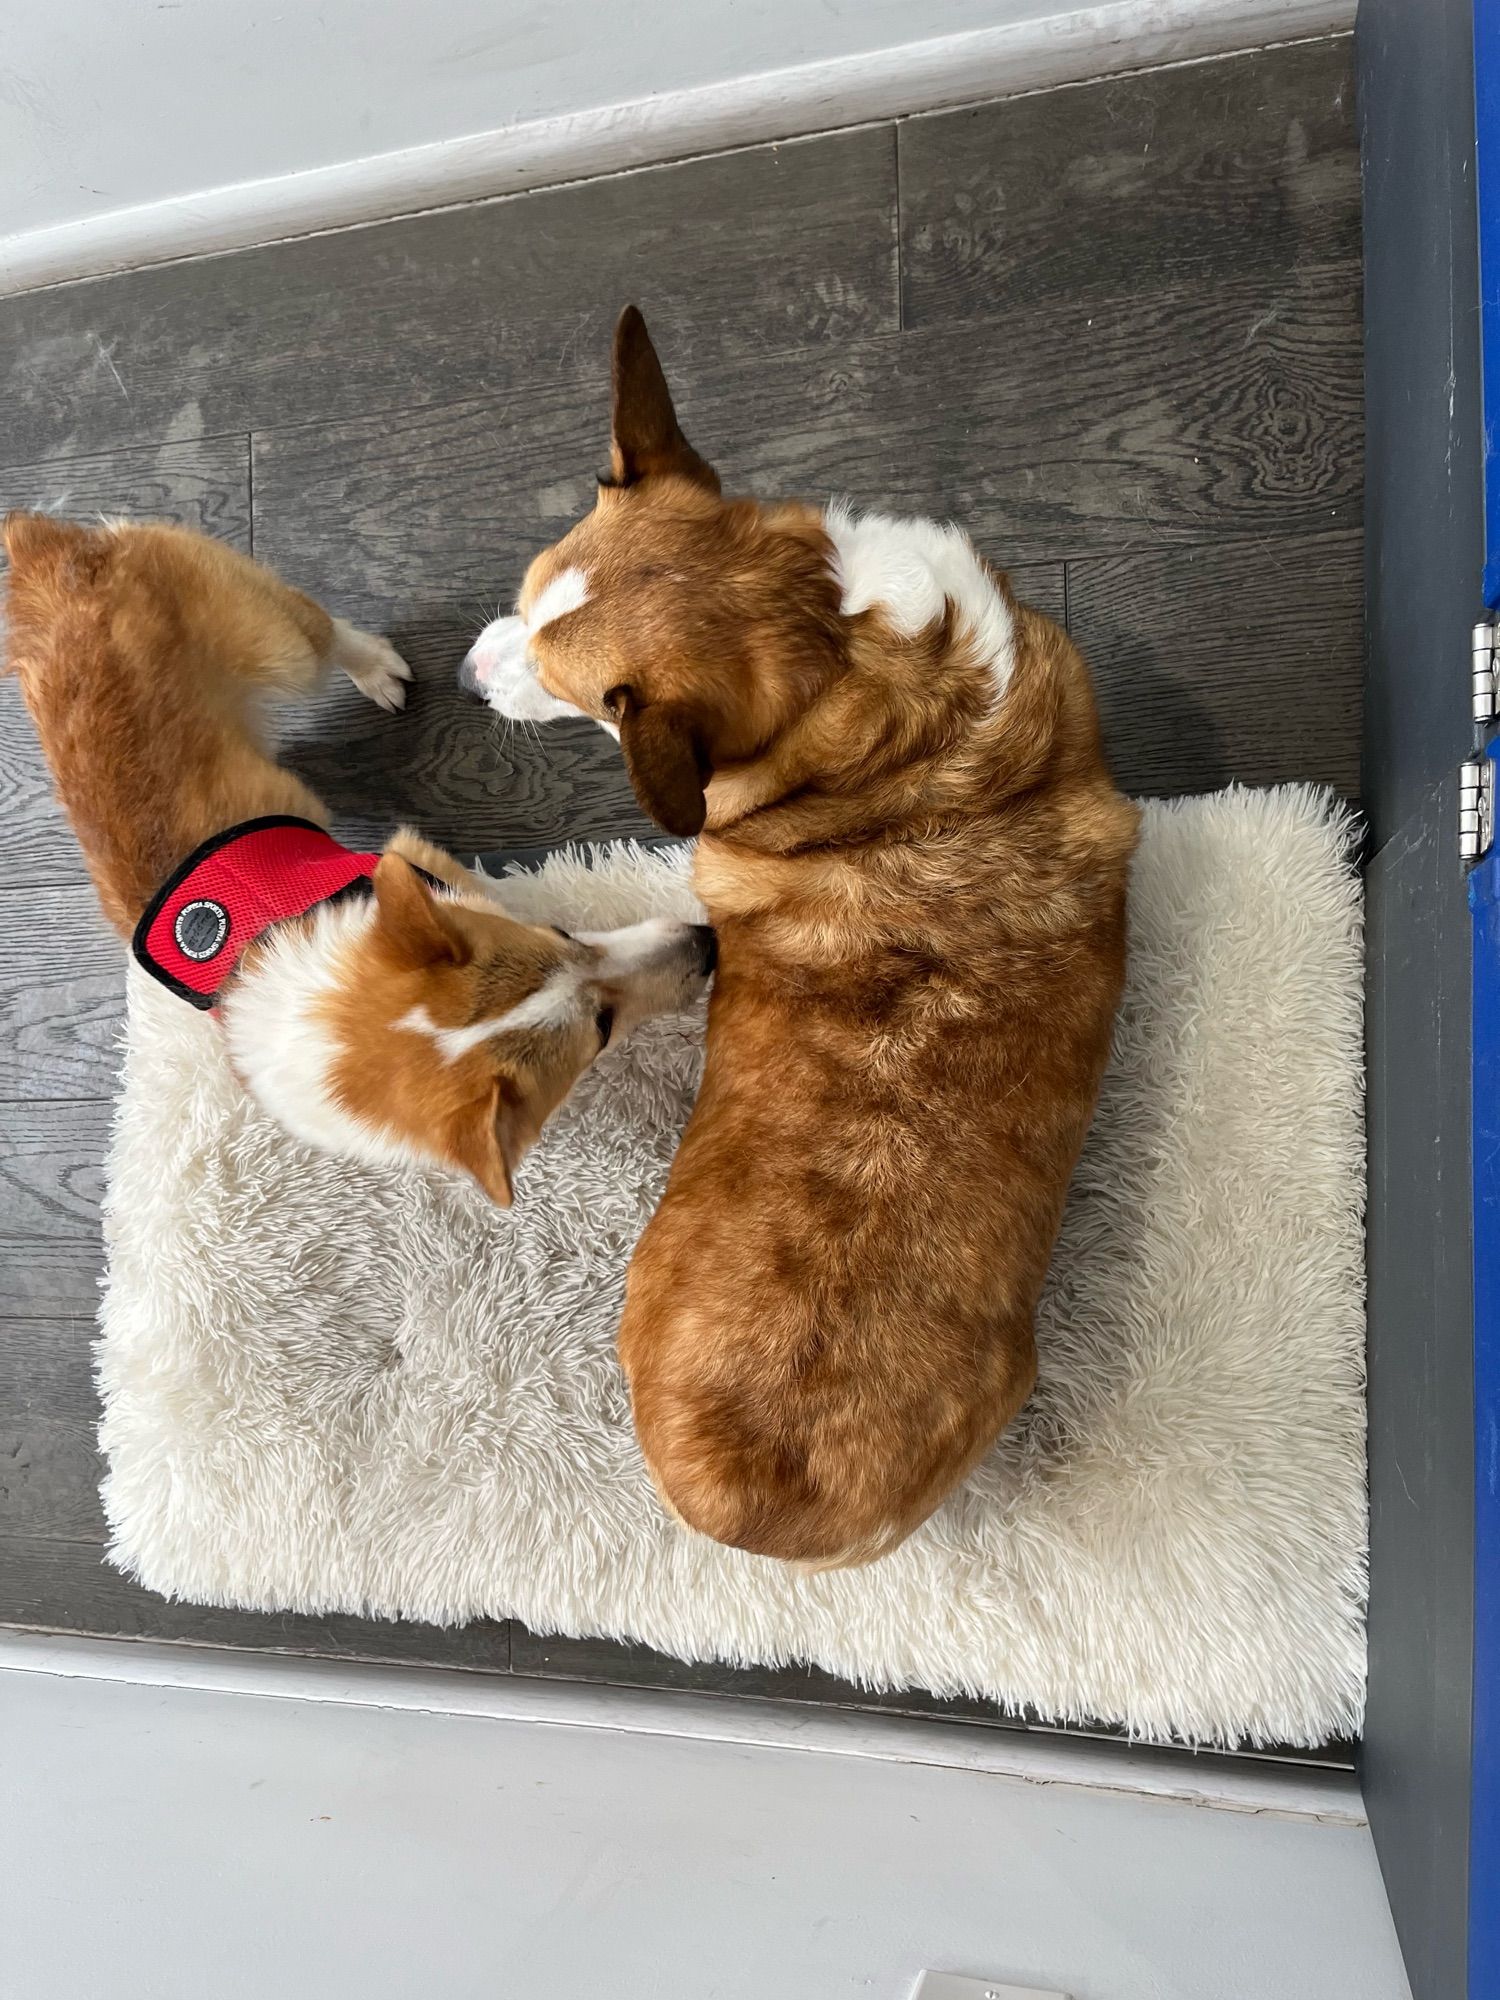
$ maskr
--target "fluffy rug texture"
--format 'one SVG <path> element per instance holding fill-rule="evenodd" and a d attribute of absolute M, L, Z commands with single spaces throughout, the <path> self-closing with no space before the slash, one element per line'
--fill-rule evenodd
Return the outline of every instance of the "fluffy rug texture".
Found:
<path fill-rule="evenodd" d="M 155 1591 L 215 1604 L 457 1620 L 513 1614 L 541 1633 L 615 1634 L 691 1659 L 815 1663 L 864 1684 L 982 1695 L 1059 1718 L 1098 1718 L 1155 1736 L 1313 1743 L 1358 1727 L 1362 1704 L 1364 1567 L 1360 903 L 1346 820 L 1317 793 L 1293 788 L 1149 806 L 1133 885 L 1131 971 L 1112 1067 L 1075 1184 L 1039 1321 L 1040 1379 L 1033 1401 L 972 1480 L 900 1551 L 862 1571 L 806 1576 L 688 1535 L 661 1513 L 636 1451 L 613 1343 L 627 1256 L 660 1191 L 696 1086 L 702 1019 L 652 1022 L 587 1076 L 524 1165 L 509 1214 L 450 1176 L 356 1168 L 301 1150 L 256 1111 L 229 1076 L 214 1025 L 134 973 L 123 1087 L 109 1169 L 109 1269 L 98 1353 L 113 1560 Z M 502 884 L 514 910 L 584 929 L 695 909 L 684 856 L 622 846 L 561 855 Z"/>

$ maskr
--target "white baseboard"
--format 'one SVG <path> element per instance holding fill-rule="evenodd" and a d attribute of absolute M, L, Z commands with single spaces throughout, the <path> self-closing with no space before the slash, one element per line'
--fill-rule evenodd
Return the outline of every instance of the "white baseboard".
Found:
<path fill-rule="evenodd" d="M 0 1631 L 0 1676 L 31 1673 L 315 1703 L 407 1710 L 545 1727 L 603 1730 L 965 1770 L 1022 1783 L 1128 1793 L 1200 1808 L 1348 1825 L 1367 1824 L 1360 1788 L 1347 1772 L 1221 1758 L 1197 1760 L 1109 1741 L 799 1704 L 435 1668 L 403 1667 L 172 1644 Z"/>
<path fill-rule="evenodd" d="M 736 79 L 254 181 L 215 188 L 0 238 L 0 296 L 135 267 L 256 245 L 739 147 L 1047 88 L 1141 67 L 1204 59 L 1268 44 L 1341 32 L 1352 26 L 1355 0 L 1106 0 L 1030 22 L 973 31 Z"/>

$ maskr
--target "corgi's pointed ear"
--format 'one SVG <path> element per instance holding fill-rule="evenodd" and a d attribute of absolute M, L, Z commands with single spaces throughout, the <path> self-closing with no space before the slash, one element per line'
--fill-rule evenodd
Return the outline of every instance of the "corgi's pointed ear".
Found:
<path fill-rule="evenodd" d="M 453 1141 L 454 1156 L 499 1207 L 510 1207 L 513 1201 L 514 1177 L 522 1155 L 538 1136 L 535 1121 L 529 1112 L 519 1086 L 512 1078 L 503 1075 L 495 1077 L 490 1093 L 467 1112 Z"/>
<path fill-rule="evenodd" d="M 414 868 L 398 854 L 388 852 L 380 859 L 373 878 L 379 934 L 399 959 L 412 966 L 466 963 L 471 955 L 465 936 Z"/>
<path fill-rule="evenodd" d="M 718 475 L 690 446 L 679 425 L 662 369 L 639 309 L 632 304 L 623 310 L 615 328 L 612 359 L 612 466 L 615 485 L 628 486 L 653 475 L 672 474 L 692 480 L 716 494 L 721 490 Z"/>
<path fill-rule="evenodd" d="M 713 770 L 702 735 L 688 708 L 677 702 L 639 703 L 632 687 L 622 686 L 610 690 L 603 699 L 619 725 L 622 752 L 632 787 L 642 808 L 667 831 L 682 838 L 695 836 L 703 829 L 706 813 L 705 789 Z"/>

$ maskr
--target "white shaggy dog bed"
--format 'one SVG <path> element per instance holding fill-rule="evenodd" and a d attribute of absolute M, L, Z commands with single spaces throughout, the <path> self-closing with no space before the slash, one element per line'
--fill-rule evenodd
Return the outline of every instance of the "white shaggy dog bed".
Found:
<path fill-rule="evenodd" d="M 155 1591 L 216 1604 L 422 1617 L 517 1616 L 537 1631 L 625 1636 L 687 1658 L 814 1663 L 863 1683 L 982 1695 L 1061 1718 L 1097 1718 L 1157 1736 L 1311 1744 L 1358 1727 L 1362 1703 L 1364 1562 L 1360 919 L 1346 820 L 1314 792 L 1295 788 L 1149 806 L 1133 884 L 1131 973 L 1113 1064 L 1075 1185 L 1039 1322 L 1040 1381 L 1031 1404 L 973 1479 L 903 1549 L 867 1569 L 808 1577 L 686 1534 L 663 1516 L 638 1458 L 613 1344 L 626 1258 L 659 1193 L 696 1084 L 701 1020 L 652 1022 L 587 1077 L 524 1164 L 510 1214 L 445 1175 L 357 1168 L 302 1150 L 257 1112 L 229 1077 L 214 1024 L 133 973 L 125 1076 L 108 1176 L 109 1271 L 98 1354 L 113 1559 Z M 626 846 L 563 856 L 503 884 L 509 906 L 582 929 L 694 909 L 683 857 Z"/>

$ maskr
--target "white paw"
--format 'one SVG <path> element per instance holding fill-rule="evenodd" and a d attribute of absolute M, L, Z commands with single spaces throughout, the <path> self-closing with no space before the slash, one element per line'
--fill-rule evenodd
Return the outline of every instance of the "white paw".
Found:
<path fill-rule="evenodd" d="M 394 712 L 404 708 L 409 684 L 413 678 L 412 669 L 386 640 L 335 620 L 334 662 L 348 677 L 361 694 L 383 709 Z"/>

